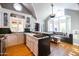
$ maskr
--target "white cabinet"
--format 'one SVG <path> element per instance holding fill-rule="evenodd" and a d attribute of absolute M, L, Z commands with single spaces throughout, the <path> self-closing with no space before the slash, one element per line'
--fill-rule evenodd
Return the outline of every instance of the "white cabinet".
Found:
<path fill-rule="evenodd" d="M 78 45 L 79 47 L 79 30 L 74 30 L 73 33 L 73 43 L 74 45 Z"/>
<path fill-rule="evenodd" d="M 4 56 L 6 50 L 5 49 L 5 39 L 4 35 L 1 39 L 0 37 L 0 56 Z"/>
<path fill-rule="evenodd" d="M 3 8 L 1 8 L 0 11 L 0 27 L 6 28 L 10 28 L 10 20 L 12 20 L 11 17 L 19 18 L 20 19 L 18 20 L 23 19 L 23 23 L 22 21 L 23 24 L 24 25 L 19 27 L 28 28 L 32 31 L 34 31 L 35 18 L 34 20 L 33 16 L 31 16 L 31 15 L 18 12 L 10 10 Z M 23 31 L 23 30 L 22 29 L 22 31 Z"/>
<path fill-rule="evenodd" d="M 5 35 L 6 37 L 5 41 L 6 39 L 6 47 L 12 46 L 17 44 L 17 36 L 13 34 L 7 34 Z"/>
<path fill-rule="evenodd" d="M 3 20 L 2 15 L 2 11 L 0 9 L 0 29 L 3 25 Z"/>
<path fill-rule="evenodd" d="M 34 44 L 33 49 L 35 55 L 38 55 L 38 42 L 35 38 L 33 41 L 33 43 L 34 41 L 33 46 Z"/>
<path fill-rule="evenodd" d="M 6 36 L 5 42 L 6 40 L 6 47 L 12 46 L 20 44 L 23 44 L 24 42 L 24 35 L 21 33 L 14 33 L 12 34 L 8 34 L 4 35 Z"/>
<path fill-rule="evenodd" d="M 3 28 L 9 28 L 9 12 L 7 10 L 5 11 L 1 9 L 0 12 L 0 27 Z"/>
<path fill-rule="evenodd" d="M 8 16 L 9 18 L 9 13 L 5 12 L 3 12 L 2 16 L 3 14 L 3 27 L 4 27 L 7 28 L 5 27 L 9 28 L 9 20 Z"/>
<path fill-rule="evenodd" d="M 29 31 L 35 31 L 35 22 L 36 20 L 31 16 L 26 16 L 25 27 L 26 28 L 31 30 Z"/>
<path fill-rule="evenodd" d="M 24 42 L 24 34 L 22 33 L 15 33 L 15 34 L 17 38 L 17 44 L 23 44 Z"/>
<path fill-rule="evenodd" d="M 38 55 L 38 40 L 28 35 L 26 35 L 26 44 L 30 50 L 35 54 L 33 55 Z"/>
<path fill-rule="evenodd" d="M 32 17 L 31 16 L 30 22 L 31 26 L 30 24 L 30 31 L 35 31 L 35 24 L 36 20 Z"/>
<path fill-rule="evenodd" d="M 0 29 L 2 26 L 2 14 L 0 10 Z"/>

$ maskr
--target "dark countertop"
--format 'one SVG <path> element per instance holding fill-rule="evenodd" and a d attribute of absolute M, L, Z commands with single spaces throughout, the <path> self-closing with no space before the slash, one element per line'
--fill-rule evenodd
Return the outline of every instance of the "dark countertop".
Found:
<path fill-rule="evenodd" d="M 32 33 L 25 33 L 25 34 L 30 36 L 34 38 L 39 40 L 40 39 L 48 38 L 49 36 L 37 37 L 33 36 L 38 34 Z"/>

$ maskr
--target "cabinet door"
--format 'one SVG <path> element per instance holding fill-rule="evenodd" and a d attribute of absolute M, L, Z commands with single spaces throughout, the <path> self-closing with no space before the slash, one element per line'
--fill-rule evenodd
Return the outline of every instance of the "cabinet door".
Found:
<path fill-rule="evenodd" d="M 6 47 L 10 46 L 17 45 L 17 39 L 16 35 L 12 34 L 6 34 L 7 38 L 6 39 Z"/>
<path fill-rule="evenodd" d="M 34 38 L 33 42 L 34 40 L 33 45 L 33 53 L 36 55 L 38 55 L 38 40 L 35 40 Z"/>
<path fill-rule="evenodd" d="M 9 17 L 9 13 L 5 12 L 2 12 L 2 16 L 3 22 L 2 20 L 3 26 L 3 27 L 8 28 L 9 21 L 8 23 Z"/>
<path fill-rule="evenodd" d="M 27 35 L 26 45 L 30 48 L 30 37 Z"/>
<path fill-rule="evenodd" d="M 26 44 L 30 50 L 35 54 L 33 55 L 38 55 L 38 40 L 37 40 L 34 38 L 28 35 L 27 34 Z"/>
<path fill-rule="evenodd" d="M 34 48 L 33 44 L 34 44 L 33 40 L 35 40 L 31 37 L 30 36 L 30 41 L 31 51 L 33 51 L 33 46 Z"/>
<path fill-rule="evenodd" d="M 3 40 L 4 39 L 0 40 L 0 56 L 3 56 L 5 52 L 5 39 Z"/>
<path fill-rule="evenodd" d="M 34 18 L 32 17 L 30 17 L 30 31 L 35 31 L 35 22 L 36 22 Z"/>
<path fill-rule="evenodd" d="M 25 24 L 25 28 L 28 28 L 29 30 L 30 26 L 30 17 L 28 15 L 26 18 Z"/>
<path fill-rule="evenodd" d="M 0 29 L 2 26 L 2 12 L 0 10 Z"/>
<path fill-rule="evenodd" d="M 23 33 L 17 33 L 15 34 L 17 37 L 17 44 L 21 44 L 24 43 L 24 37 Z"/>

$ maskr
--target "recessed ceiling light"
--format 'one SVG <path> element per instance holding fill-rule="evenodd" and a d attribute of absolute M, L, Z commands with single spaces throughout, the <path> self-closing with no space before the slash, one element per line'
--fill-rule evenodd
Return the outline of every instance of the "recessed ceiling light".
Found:
<path fill-rule="evenodd" d="M 21 4 L 17 3 L 14 3 L 13 6 L 15 9 L 15 10 L 20 11 L 22 10 L 22 8 Z"/>

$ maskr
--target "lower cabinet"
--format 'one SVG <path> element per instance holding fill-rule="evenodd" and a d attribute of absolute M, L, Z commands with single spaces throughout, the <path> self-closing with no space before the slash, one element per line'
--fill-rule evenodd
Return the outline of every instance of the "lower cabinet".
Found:
<path fill-rule="evenodd" d="M 8 34 L 4 35 L 6 36 L 5 44 L 6 42 L 6 47 L 12 46 L 24 43 L 24 35 L 21 33 L 11 33 L 13 34 Z"/>
<path fill-rule="evenodd" d="M 13 46 L 13 45 L 17 45 L 17 40 L 16 35 L 12 34 L 8 34 L 4 35 L 6 36 L 6 41 L 5 39 L 6 43 L 6 47 Z"/>
<path fill-rule="evenodd" d="M 35 54 L 33 55 L 38 55 L 38 50 L 37 52 L 38 46 L 38 41 L 34 39 L 27 35 L 26 40 L 26 44 L 30 50 Z"/>
<path fill-rule="evenodd" d="M 34 44 L 33 42 L 33 47 L 34 55 L 38 55 L 38 40 L 33 40 Z"/>
<path fill-rule="evenodd" d="M 0 38 L 0 56 L 6 55 L 5 54 L 6 49 L 5 46 L 5 38 L 1 39 L 3 38 Z"/>
<path fill-rule="evenodd" d="M 48 38 L 40 39 L 36 39 L 32 36 L 28 35 L 26 35 L 26 44 L 27 46 L 35 56 L 45 56 L 50 54 L 50 39 Z"/>

